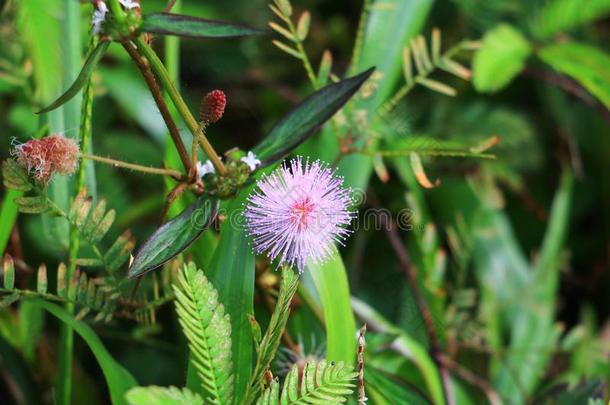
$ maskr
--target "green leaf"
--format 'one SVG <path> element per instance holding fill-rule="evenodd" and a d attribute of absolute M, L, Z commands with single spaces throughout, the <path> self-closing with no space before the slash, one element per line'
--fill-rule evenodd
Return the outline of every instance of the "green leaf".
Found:
<path fill-rule="evenodd" d="M 345 402 L 352 393 L 355 387 L 353 381 L 357 375 L 352 368 L 341 362 L 337 363 L 322 361 L 320 362 L 310 362 L 305 365 L 301 373 L 298 365 L 293 366 L 286 378 L 282 391 L 279 397 L 279 382 L 274 380 L 258 401 L 256 405 L 273 405 L 281 403 L 282 405 L 297 404 L 339 404 Z"/>
<path fill-rule="evenodd" d="M 32 189 L 32 185 L 25 170 L 21 166 L 20 167 L 14 159 L 8 159 L 3 162 L 2 167 L 3 185 L 8 189 L 19 191 L 28 191 Z"/>
<path fill-rule="evenodd" d="M 304 11 L 298 21 L 297 26 L 297 35 L 300 41 L 304 41 L 306 38 L 309 32 L 311 19 L 311 15 L 308 11 Z"/>
<path fill-rule="evenodd" d="M 31 197 L 19 197 L 15 199 L 15 203 L 18 207 L 20 212 L 25 213 L 37 214 L 47 212 L 50 208 L 47 197 L 43 196 L 35 196 Z"/>
<path fill-rule="evenodd" d="M 548 282 L 547 277 L 559 271 L 559 258 L 566 235 L 568 227 L 570 215 L 570 205 L 574 180 L 571 172 L 565 172 L 562 177 L 560 187 L 555 196 L 553 203 L 548 227 L 547 228 L 540 253 L 534 269 L 541 282 Z"/>
<path fill-rule="evenodd" d="M 198 271 L 195 265 L 191 261 L 178 276 L 178 285 L 173 286 L 176 297 L 176 309 L 182 329 L 188 340 L 191 353 L 191 361 L 196 369 L 205 393 L 206 403 L 227 404 L 231 402 L 233 397 L 233 367 L 231 359 L 231 326 L 229 314 L 225 314 L 223 305 L 218 302 L 218 294 L 211 283 L 207 280 L 202 271 Z"/>
<path fill-rule="evenodd" d="M 575 43 L 559 43 L 542 48 L 538 53 L 541 59 L 556 70 L 571 77 L 577 81 L 593 95 L 599 99 L 607 108 L 610 108 L 610 75 L 607 70 L 610 65 L 610 56 L 606 53 L 597 48 L 585 44 Z"/>
<path fill-rule="evenodd" d="M 61 106 L 77 95 L 82 88 L 88 81 L 93 71 L 105 53 L 111 41 L 101 41 L 89 56 L 85 62 L 78 76 L 72 85 L 57 99 L 49 105 L 38 112 L 39 114 L 51 111 Z"/>
<path fill-rule="evenodd" d="M 126 404 L 125 397 L 125 393 L 131 388 L 137 386 L 137 382 L 130 373 L 113 358 L 94 331 L 85 323 L 75 320 L 72 315 L 62 308 L 54 304 L 45 301 L 35 300 L 36 305 L 40 306 L 72 328 L 83 338 L 93 353 L 99 365 L 106 380 L 112 401 L 114 405 Z"/>
<path fill-rule="evenodd" d="M 368 394 L 373 400 L 378 399 L 372 403 L 387 403 L 392 404 L 407 403 L 411 405 L 426 405 L 430 402 L 422 396 L 416 389 L 409 389 L 406 385 L 402 385 L 399 381 L 386 374 L 382 371 L 372 367 L 365 367 L 366 390 L 368 391 Z"/>
<path fill-rule="evenodd" d="M 328 360 L 343 361 L 349 364 L 355 362 L 356 346 L 356 325 L 350 302 L 350 296 L 349 285 L 345 268 L 342 260 L 337 250 L 333 247 L 333 256 L 322 265 L 308 264 L 305 272 L 312 277 L 323 307 L 327 339 L 326 343 Z"/>
<path fill-rule="evenodd" d="M 190 16 L 162 13 L 143 14 L 142 21 L 141 31 L 164 35 L 173 35 L 200 38 L 224 38 L 248 36 L 262 33 L 262 31 L 243 25 L 221 21 L 204 19 Z"/>
<path fill-rule="evenodd" d="M 15 281 L 15 274 L 14 261 L 8 254 L 4 257 L 2 270 L 3 284 L 4 288 L 8 290 L 13 290 Z"/>
<path fill-rule="evenodd" d="M 128 271 L 128 278 L 137 277 L 162 265 L 186 249 L 212 222 L 218 209 L 218 200 L 205 196 L 201 196 L 189 207 L 176 217 L 164 224 L 153 233 L 139 249 Z"/>
<path fill-rule="evenodd" d="M 181 389 L 173 387 L 146 386 L 148 387 L 136 387 L 131 389 L 127 392 L 125 397 L 129 405 L 204 405 L 203 399 L 198 394 L 194 393 L 186 388 Z"/>
<path fill-rule="evenodd" d="M 326 85 L 328 81 L 332 68 L 333 60 L 332 53 L 327 49 L 323 54 L 319 67 L 317 77 L 317 83 L 318 87 L 322 87 Z"/>
<path fill-rule="evenodd" d="M 245 188 L 236 199 L 231 201 L 227 209 L 227 216 L 230 220 L 225 221 L 221 233 L 219 242 L 210 265 L 208 277 L 218 291 L 219 297 L 231 319 L 232 356 L 235 369 L 235 400 L 239 401 L 243 395 L 249 382 L 253 361 L 253 341 L 251 324 L 249 318 L 253 313 L 255 260 L 244 228 L 237 219 L 241 218 L 242 205 L 246 200 L 250 190 Z"/>
<path fill-rule="evenodd" d="M 113 273 L 119 269 L 128 259 L 135 245 L 135 240 L 130 230 L 127 230 L 121 234 L 105 254 L 103 260 L 107 270 L 109 273 Z"/>
<path fill-rule="evenodd" d="M 350 71 L 357 71 L 363 68 L 374 64 L 379 75 L 383 79 L 378 82 L 378 88 L 371 97 L 357 101 L 355 109 L 365 108 L 369 117 L 373 117 L 379 107 L 391 97 L 396 88 L 397 82 L 402 79 L 402 52 L 406 43 L 420 32 L 426 21 L 433 4 L 433 0 L 418 0 L 414 1 L 394 0 L 383 0 L 383 7 L 370 7 L 364 38 L 361 55 L 350 67 Z M 353 154 L 344 158 L 339 165 L 339 173 L 345 177 L 345 184 L 350 187 L 366 189 L 373 167 L 371 157 L 357 154 Z M 371 128 L 370 133 L 374 133 L 378 128 Z M 371 146 L 375 147 L 375 140 L 372 140 Z M 332 142 L 337 143 L 331 136 Z M 323 135 L 329 136 L 327 132 Z"/>
<path fill-rule="evenodd" d="M 481 49 L 475 54 L 473 65 L 473 82 L 476 89 L 480 92 L 492 93 L 497 91 L 509 84 L 512 79 L 523 69 L 526 60 L 531 52 L 531 47 L 527 40 L 520 32 L 510 25 L 503 23 L 488 31 L 483 38 Z"/>
<path fill-rule="evenodd" d="M 308 97 L 293 110 L 278 121 L 267 136 L 252 150 L 262 162 L 262 168 L 282 158 L 312 135 L 348 101 L 369 77 L 374 72 L 372 68 L 361 74 L 327 86 Z"/>
<path fill-rule="evenodd" d="M 552 0 L 546 2 L 543 8 L 538 12 L 530 25 L 534 35 L 541 39 L 546 39 L 559 32 L 564 32 L 589 23 L 610 13 L 610 2 L 607 0 L 589 0 L 585 3 L 581 0 Z"/>
<path fill-rule="evenodd" d="M 269 367 L 276 354 L 278 348 L 290 314 L 290 304 L 298 286 L 299 280 L 299 276 L 289 267 L 282 267 L 281 272 L 282 272 L 280 285 L 280 289 L 275 307 L 267 330 L 262 340 L 258 351 L 259 355 L 254 373 L 253 373 L 248 394 L 248 398 L 255 399 L 263 388 L 263 374 Z M 246 403 L 253 402 L 247 399 Z"/>

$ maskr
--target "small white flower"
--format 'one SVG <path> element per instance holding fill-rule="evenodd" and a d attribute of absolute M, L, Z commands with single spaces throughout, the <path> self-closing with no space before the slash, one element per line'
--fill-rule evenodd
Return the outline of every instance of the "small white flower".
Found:
<path fill-rule="evenodd" d="M 93 14 L 91 22 L 93 29 L 93 34 L 96 35 L 100 33 L 102 24 L 105 20 L 106 16 L 108 12 L 108 9 L 104 1 L 100 1 L 97 3 L 97 7 Z"/>
<path fill-rule="evenodd" d="M 120 4 L 124 6 L 126 9 L 130 9 L 139 8 L 140 6 L 140 5 L 137 1 L 133 0 L 119 0 Z"/>
<path fill-rule="evenodd" d="M 204 165 L 200 162 L 197 162 L 197 173 L 200 178 L 208 174 L 212 174 L 215 173 L 215 169 L 211 161 L 207 160 Z"/>
<path fill-rule="evenodd" d="M 246 163 L 249 167 L 251 171 L 255 170 L 257 166 L 261 165 L 261 162 L 256 156 L 253 152 L 249 151 L 246 157 L 242 157 L 240 160 L 241 162 Z"/>

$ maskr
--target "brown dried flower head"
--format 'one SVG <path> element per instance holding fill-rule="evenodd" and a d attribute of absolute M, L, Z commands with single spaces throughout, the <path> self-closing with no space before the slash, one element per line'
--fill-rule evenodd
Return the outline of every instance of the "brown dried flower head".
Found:
<path fill-rule="evenodd" d="M 34 139 L 22 144 L 16 146 L 12 152 L 18 164 L 28 171 L 29 174 L 36 180 L 44 184 L 48 183 L 55 172 L 64 175 L 70 175 L 74 173 L 78 166 L 79 148 L 76 142 L 61 135 L 52 135 L 39 140 Z"/>

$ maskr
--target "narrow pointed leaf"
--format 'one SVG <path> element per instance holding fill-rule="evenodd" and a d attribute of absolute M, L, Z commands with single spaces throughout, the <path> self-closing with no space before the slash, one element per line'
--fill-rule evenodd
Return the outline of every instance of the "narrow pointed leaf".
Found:
<path fill-rule="evenodd" d="M 48 106 L 38 112 L 39 113 L 45 113 L 54 110 L 67 102 L 77 95 L 78 93 L 88 81 L 93 71 L 105 53 L 111 41 L 101 41 L 89 56 L 85 62 L 83 68 L 74 82 L 68 89 L 68 90 L 52 103 Z"/>
<path fill-rule="evenodd" d="M 356 357 L 356 341 L 355 334 L 357 330 L 354 315 L 351 308 L 349 285 L 346 270 L 341 257 L 337 249 L 333 247 L 333 253 L 329 260 L 322 264 L 309 263 L 307 267 L 306 276 L 311 277 L 320 299 L 324 314 L 326 333 L 327 361 L 343 361 L 350 364 L 354 362 Z"/>
<path fill-rule="evenodd" d="M 203 231 L 212 223 L 219 205 L 217 200 L 202 196 L 192 205 L 186 209 L 179 215 L 161 226 L 153 234 L 140 248 L 131 265 L 128 272 L 128 278 L 139 276 L 160 266 L 183 251 L 200 236 Z"/>
<path fill-rule="evenodd" d="M 254 148 L 254 152 L 262 162 L 262 167 L 267 166 L 275 161 L 280 159 L 289 153 L 313 134 L 329 119 L 350 99 L 373 72 L 372 68 L 361 74 L 327 86 L 308 97 L 293 110 L 278 121 L 267 136 Z"/>
<path fill-rule="evenodd" d="M 164 35 L 171 35 L 200 38 L 222 38 L 239 37 L 260 34 L 262 31 L 243 25 L 221 21 L 204 19 L 195 17 L 175 14 L 159 13 L 153 13 L 151 14 L 145 14 L 142 19 L 141 31 Z"/>
<path fill-rule="evenodd" d="M 200 405 L 205 404 L 203 400 L 198 394 L 194 393 L 186 388 L 181 389 L 174 387 L 146 386 L 148 387 L 136 387 L 129 390 L 126 395 L 126 399 L 129 405 L 173 405 L 177 404 L 188 405 Z"/>
<path fill-rule="evenodd" d="M 64 309 L 52 303 L 40 300 L 33 300 L 34 303 L 47 311 L 60 320 L 74 329 L 83 339 L 87 344 L 93 353 L 99 365 L 106 380 L 111 399 L 113 404 L 128 404 L 124 397 L 129 389 L 138 385 L 133 376 L 120 364 L 115 360 L 105 347 L 101 340 L 87 324 L 74 319 L 72 314 L 69 313 Z"/>
<path fill-rule="evenodd" d="M 281 50 L 298 59 L 302 59 L 302 54 L 297 50 L 288 45 L 287 45 L 282 42 L 277 40 L 273 40 L 272 43 Z"/>
<path fill-rule="evenodd" d="M 321 87 L 327 84 L 331 72 L 333 60 L 332 53 L 328 50 L 326 50 L 323 55 L 320 64 L 318 71 L 317 80 L 317 84 Z"/>

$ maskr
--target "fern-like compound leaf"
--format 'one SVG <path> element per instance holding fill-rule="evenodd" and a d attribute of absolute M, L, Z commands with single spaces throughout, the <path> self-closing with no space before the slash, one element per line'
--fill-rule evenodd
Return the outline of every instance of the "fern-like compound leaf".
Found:
<path fill-rule="evenodd" d="M 290 304 L 298 286 L 299 277 L 290 267 L 283 267 L 279 292 L 277 302 L 266 332 L 261 341 L 258 351 L 258 358 L 254 373 L 253 372 L 246 403 L 252 403 L 262 389 L 262 377 L 264 373 L 268 368 L 276 353 L 290 313 Z"/>
<path fill-rule="evenodd" d="M 196 393 L 194 393 L 187 388 L 166 387 L 152 386 L 146 387 L 137 387 L 130 389 L 125 395 L 128 405 L 200 405 L 204 404 L 203 398 Z"/>
<path fill-rule="evenodd" d="M 189 343 L 192 361 L 201 380 L 202 386 L 206 394 L 205 403 L 222 404 L 230 404 L 233 396 L 233 368 L 231 356 L 231 329 L 230 318 L 219 301 L 217 291 L 204 275 L 193 263 L 188 263 L 178 277 L 178 285 L 174 285 L 174 290 L 176 297 L 176 309 L 182 329 Z"/>
<path fill-rule="evenodd" d="M 276 380 L 272 381 L 270 385 L 263 393 L 257 402 L 257 405 L 293 405 L 316 404 L 337 404 L 345 402 L 348 396 L 352 394 L 355 388 L 354 379 L 358 376 L 352 367 L 347 366 L 342 362 L 336 363 L 323 361 L 306 363 L 303 369 L 301 378 L 299 378 L 299 366 L 295 365 L 288 374 L 280 394 L 279 389 L 280 383 Z"/>
<path fill-rule="evenodd" d="M 26 172 L 22 167 L 18 165 L 16 161 L 12 159 L 8 159 L 3 162 L 2 167 L 3 185 L 8 189 L 12 189 L 18 191 L 30 191 L 33 187 L 30 181 Z"/>

